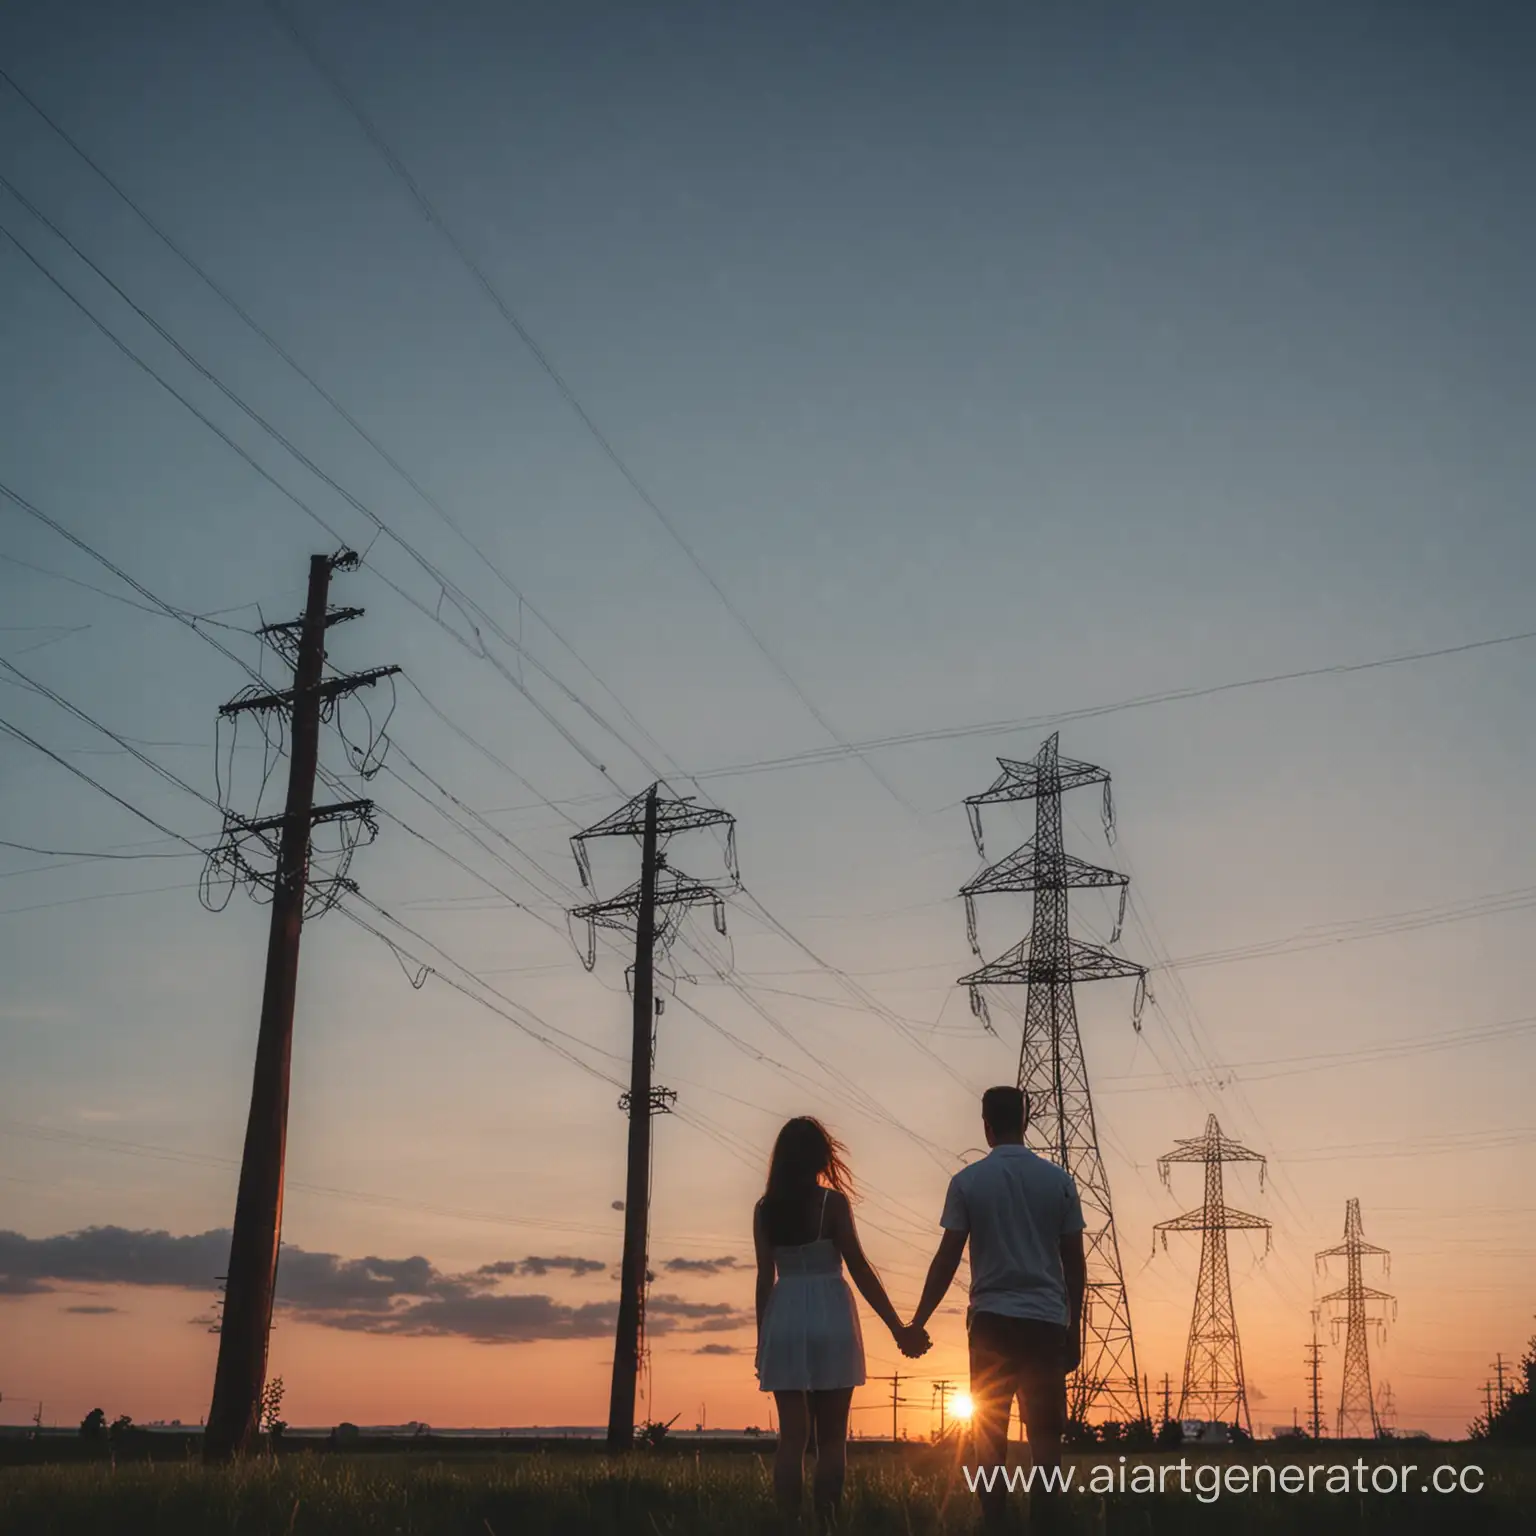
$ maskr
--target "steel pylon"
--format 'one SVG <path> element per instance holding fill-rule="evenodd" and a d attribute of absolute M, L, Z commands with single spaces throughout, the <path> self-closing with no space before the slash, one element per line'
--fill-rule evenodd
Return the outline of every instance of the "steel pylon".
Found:
<path fill-rule="evenodd" d="M 1200 1268 L 1188 1341 L 1178 1417 L 1197 1416 L 1212 1422 L 1239 1423 L 1252 1436 L 1240 1342 L 1232 1296 L 1226 1233 L 1230 1230 L 1264 1230 L 1267 1252 L 1270 1241 L 1270 1222 L 1225 1204 L 1222 1167 L 1225 1162 L 1258 1162 L 1262 1184 L 1267 1160 L 1223 1135 L 1216 1117 L 1209 1114 L 1203 1136 L 1177 1140 L 1174 1150 L 1158 1159 L 1159 1174 L 1167 1185 L 1171 1163 L 1203 1163 L 1205 1178 L 1203 1206 L 1155 1225 L 1166 1249 L 1169 1231 L 1199 1231 L 1202 1235 Z"/>
<path fill-rule="evenodd" d="M 1345 1333 L 1345 1352 L 1337 1426 L 1338 1438 L 1379 1437 L 1382 1428 L 1371 1384 L 1367 1328 L 1374 1324 L 1379 1339 L 1384 1336 L 1387 1302 L 1396 1316 L 1396 1297 L 1363 1284 L 1363 1259 L 1368 1256 L 1381 1258 L 1384 1272 L 1390 1272 L 1390 1251 L 1365 1241 L 1358 1197 L 1347 1201 L 1344 1242 L 1317 1254 L 1317 1263 L 1324 1268 L 1328 1258 L 1343 1257 L 1346 1262 L 1346 1285 L 1320 1298 L 1324 1304 L 1344 1304 L 1343 1317 L 1336 1313 L 1329 1318 L 1335 1343 L 1342 1325 Z M 1372 1303 L 1382 1303 L 1380 1311 L 1372 1312 Z"/>
<path fill-rule="evenodd" d="M 1145 991 L 1145 967 L 1070 936 L 1067 892 L 1074 888 L 1120 888 L 1123 918 L 1127 877 L 1068 856 L 1063 847 L 1061 795 L 1070 788 L 1103 783 L 1105 832 L 1112 837 L 1113 821 L 1107 770 L 1060 756 L 1057 734 L 1050 735 L 1031 762 L 999 759 L 1001 774 L 988 790 L 965 800 L 978 853 L 985 857 L 981 820 L 983 805 L 1034 799 L 1036 808 L 1036 833 L 1026 845 L 983 871 L 963 889 L 971 946 L 981 960 L 973 906 L 976 895 L 1004 892 L 1032 892 L 1033 918 L 1030 935 L 999 958 L 958 979 L 970 989 L 972 1011 L 991 1029 L 984 986 L 1023 985 L 1027 988 L 1018 1081 L 1030 1104 L 1025 1143 L 1073 1176 L 1084 1208 L 1087 1270 L 1081 1364 L 1069 1383 L 1069 1411 L 1074 1419 L 1144 1420 L 1148 1414 L 1136 1361 L 1129 1308 L 1114 1221 L 1109 1183 L 1098 1143 L 1091 1092 L 1075 1007 L 1073 982 L 1124 977 L 1137 978 L 1137 1017 Z"/>

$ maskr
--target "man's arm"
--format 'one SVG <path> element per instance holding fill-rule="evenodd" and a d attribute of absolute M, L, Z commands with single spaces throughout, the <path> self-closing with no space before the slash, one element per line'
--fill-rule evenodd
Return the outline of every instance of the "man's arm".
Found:
<path fill-rule="evenodd" d="M 1081 1361 L 1082 1314 L 1086 1281 L 1086 1265 L 1083 1232 L 1081 1230 L 1063 1234 L 1058 1243 L 1067 1292 L 1069 1318 L 1068 1329 L 1069 1337 L 1067 1367 L 1068 1371 L 1076 1370 Z"/>
<path fill-rule="evenodd" d="M 920 1302 L 912 1320 L 911 1327 L 914 1331 L 922 1328 L 942 1301 L 952 1282 L 964 1252 L 969 1233 L 964 1230 L 946 1229 L 930 1266 Z"/>

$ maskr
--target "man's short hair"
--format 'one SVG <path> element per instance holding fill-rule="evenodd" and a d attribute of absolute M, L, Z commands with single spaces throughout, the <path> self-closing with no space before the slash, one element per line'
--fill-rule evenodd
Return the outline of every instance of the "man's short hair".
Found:
<path fill-rule="evenodd" d="M 1024 1131 L 1027 1115 L 1027 1101 L 1022 1089 L 1010 1086 L 995 1086 L 986 1090 L 982 1098 L 983 1123 L 998 1135 L 1021 1135 Z"/>

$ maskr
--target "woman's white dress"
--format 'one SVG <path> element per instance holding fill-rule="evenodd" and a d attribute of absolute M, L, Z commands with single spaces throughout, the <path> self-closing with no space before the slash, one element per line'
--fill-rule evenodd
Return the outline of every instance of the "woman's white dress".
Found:
<path fill-rule="evenodd" d="M 866 1378 L 862 1336 L 854 1296 L 844 1276 L 841 1257 L 832 1238 L 820 1237 L 806 1244 L 773 1248 L 776 1274 L 761 1328 L 757 1364 L 761 1391 L 816 1391 L 846 1389 L 864 1385 Z M 818 1230 L 825 1221 L 825 1195 Z"/>

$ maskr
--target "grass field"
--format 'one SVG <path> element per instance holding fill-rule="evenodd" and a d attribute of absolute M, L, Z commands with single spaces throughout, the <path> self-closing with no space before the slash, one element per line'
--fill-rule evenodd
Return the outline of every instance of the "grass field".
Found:
<path fill-rule="evenodd" d="M 211 1471 L 193 1462 L 16 1466 L 0 1469 L 0 1532 L 8 1536 L 418 1536 L 673 1536 L 713 1533 L 747 1536 L 778 1531 L 764 1456 L 686 1452 L 639 1456 L 619 1465 L 591 1455 L 290 1454 Z M 1420 1445 L 1381 1456 L 1375 1448 L 1320 1450 L 1316 1459 L 1480 1463 L 1487 1483 L 1481 1494 L 1227 1495 L 1209 1503 L 1188 1495 L 1073 1494 L 1066 1499 L 1069 1531 L 1111 1536 L 1174 1536 L 1190 1533 L 1306 1532 L 1313 1536 L 1360 1532 L 1413 1536 L 1431 1532 L 1473 1536 L 1536 1531 L 1536 1453 L 1494 1454 L 1481 1448 Z M 916 1447 L 899 1457 L 889 1452 L 854 1457 L 841 1527 L 851 1533 L 931 1536 L 972 1530 L 976 1508 L 952 1456 Z M 1115 1457 L 1073 1457 L 1082 1479 L 1094 1464 L 1118 1465 Z M 1267 1447 L 1256 1459 L 1288 1459 Z M 1136 1456 L 1155 1466 L 1170 1457 Z"/>

